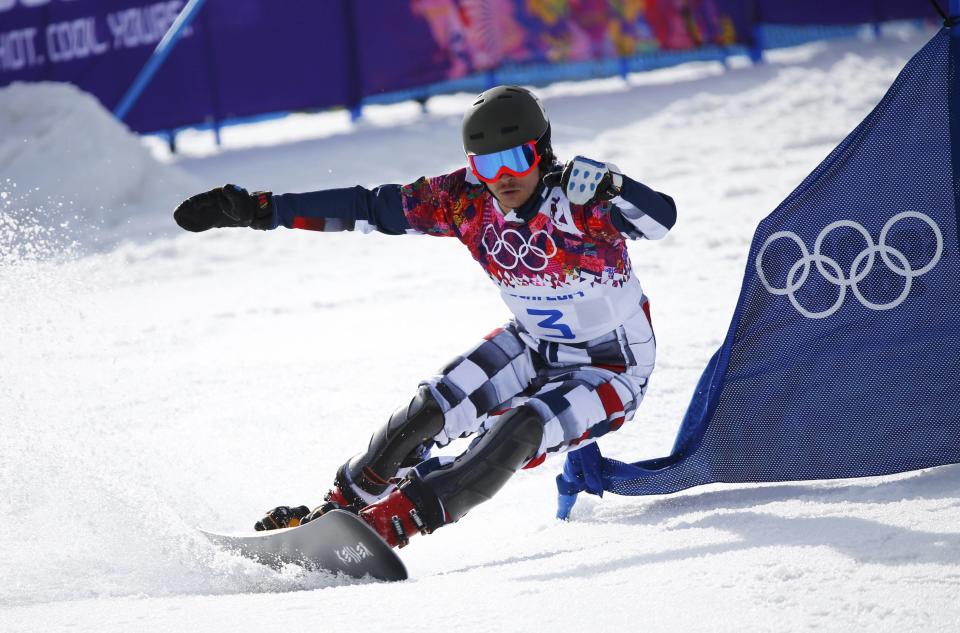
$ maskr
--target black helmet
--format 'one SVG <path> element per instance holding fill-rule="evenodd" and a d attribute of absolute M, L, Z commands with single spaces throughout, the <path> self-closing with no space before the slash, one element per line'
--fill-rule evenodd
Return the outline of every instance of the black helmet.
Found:
<path fill-rule="evenodd" d="M 463 146 L 467 154 L 488 154 L 515 147 L 529 141 L 538 141 L 538 150 L 542 153 L 549 148 L 549 121 L 540 100 L 530 91 L 519 86 L 503 85 L 489 89 L 480 94 L 465 114 L 462 126 Z"/>

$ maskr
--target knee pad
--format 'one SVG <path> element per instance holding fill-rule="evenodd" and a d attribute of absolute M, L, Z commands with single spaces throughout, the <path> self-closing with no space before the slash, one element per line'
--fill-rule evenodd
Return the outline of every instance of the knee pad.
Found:
<path fill-rule="evenodd" d="M 500 490 L 514 473 L 537 454 L 543 437 L 543 420 L 531 407 L 521 406 L 505 413 L 493 428 L 488 431 L 472 446 L 449 465 L 429 473 L 423 477 L 422 484 L 435 495 L 442 507 L 447 523 L 457 521 L 473 507 L 489 499 Z"/>
<path fill-rule="evenodd" d="M 343 484 L 351 484 L 369 495 L 379 497 L 387 490 L 391 478 L 395 477 L 400 468 L 414 465 L 420 461 L 427 448 L 426 443 L 442 431 L 444 424 L 443 411 L 428 386 L 423 385 L 408 405 L 400 408 L 392 415 L 386 424 L 373 434 L 366 451 L 352 458 L 338 471 L 337 484 L 343 491 Z M 340 481 L 345 475 L 350 482 Z"/>

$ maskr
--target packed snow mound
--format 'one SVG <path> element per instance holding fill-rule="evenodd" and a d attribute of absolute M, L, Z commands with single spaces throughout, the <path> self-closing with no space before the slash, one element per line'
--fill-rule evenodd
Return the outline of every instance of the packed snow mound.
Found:
<path fill-rule="evenodd" d="M 15 83 L 0 90 L 0 175 L 0 257 L 51 256 L 66 249 L 82 251 L 105 248 L 123 239 L 140 239 L 170 230 L 169 213 L 176 202 L 197 190 L 197 183 L 175 167 L 158 162 L 142 142 L 92 96 L 71 85 L 59 83 Z"/>

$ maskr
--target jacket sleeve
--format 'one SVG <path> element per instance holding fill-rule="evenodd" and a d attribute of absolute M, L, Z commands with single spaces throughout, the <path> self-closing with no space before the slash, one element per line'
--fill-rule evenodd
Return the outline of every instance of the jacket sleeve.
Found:
<path fill-rule="evenodd" d="M 319 231 L 348 231 L 357 230 L 365 233 L 376 231 L 392 235 L 404 234 L 410 228 L 404 216 L 400 185 L 388 184 L 369 190 L 360 186 L 349 188 L 322 190 L 317 192 L 277 194 L 273 195 L 274 215 L 272 229 L 280 226 Z"/>
<path fill-rule="evenodd" d="M 390 184 L 368 189 L 360 186 L 303 193 L 274 194 L 273 199 L 273 222 L 269 228 L 285 227 L 321 231 L 360 231 L 365 233 L 376 231 L 390 235 L 421 234 L 444 236 L 457 236 L 452 219 L 452 208 L 461 198 L 465 189 L 465 169 L 451 174 L 432 178 L 421 178 L 411 184 L 403 186 Z"/>
<path fill-rule="evenodd" d="M 450 174 L 430 178 L 424 177 L 402 188 L 402 205 L 405 218 L 412 232 L 443 237 L 459 237 L 456 219 L 456 211 L 463 213 L 464 208 L 472 203 L 469 199 L 466 169 L 461 169 Z"/>
<path fill-rule="evenodd" d="M 632 239 L 662 239 L 675 224 L 677 216 L 675 203 L 670 196 L 653 190 L 645 185 L 624 176 L 620 195 L 612 200 L 613 207 L 610 211 L 610 217 L 614 226 L 621 234 Z"/>

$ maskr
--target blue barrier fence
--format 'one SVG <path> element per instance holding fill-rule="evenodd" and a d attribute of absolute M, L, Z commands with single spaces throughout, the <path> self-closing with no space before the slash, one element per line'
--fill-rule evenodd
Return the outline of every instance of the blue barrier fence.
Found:
<path fill-rule="evenodd" d="M 916 0 L 811 0 L 801 3 L 785 0 L 594 0 L 576 3 L 532 3 L 515 0 L 333 0 L 310 4 L 293 0 L 97 0 L 0 0 L 0 87 L 14 81 L 67 81 L 93 94 L 137 131 L 170 130 L 277 112 L 363 106 L 460 90 L 479 91 L 497 82 L 538 83 L 622 74 L 701 59 L 717 59 L 774 46 L 805 24 L 833 24 L 840 34 L 860 24 L 895 19 L 932 19 L 937 16 L 930 5 Z M 173 47 L 173 37 L 157 46 L 186 8 L 198 11 Z M 773 34 L 760 24 L 790 25 Z"/>

